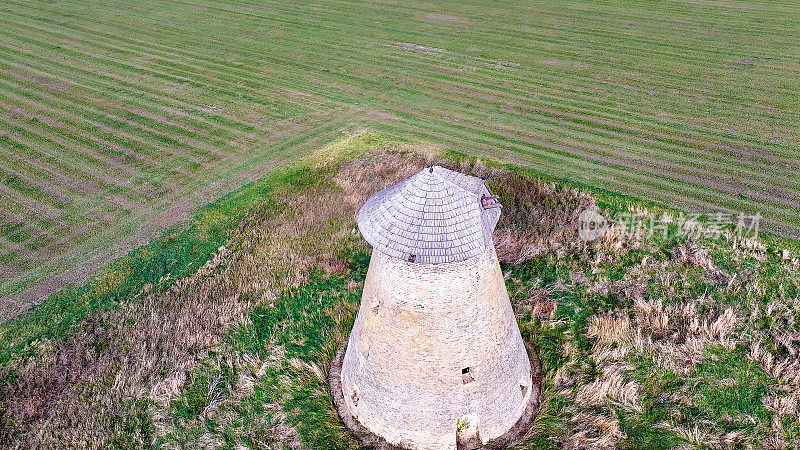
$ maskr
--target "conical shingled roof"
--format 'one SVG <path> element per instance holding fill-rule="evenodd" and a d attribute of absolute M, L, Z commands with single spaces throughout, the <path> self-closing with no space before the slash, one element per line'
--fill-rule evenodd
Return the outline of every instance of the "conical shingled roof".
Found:
<path fill-rule="evenodd" d="M 488 246 L 493 245 L 491 235 L 497 223 L 500 213 L 499 203 L 491 193 L 483 179 L 466 175 L 437 166 L 422 170 L 413 176 L 370 197 L 358 212 L 358 227 L 365 239 L 375 248 L 388 255 L 405 260 L 422 263 L 438 263 L 462 261 L 478 255 Z"/>

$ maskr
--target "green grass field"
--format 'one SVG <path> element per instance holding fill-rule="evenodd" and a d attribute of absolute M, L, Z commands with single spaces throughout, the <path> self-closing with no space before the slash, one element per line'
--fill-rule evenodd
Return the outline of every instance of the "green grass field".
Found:
<path fill-rule="evenodd" d="M 763 214 L 765 228 L 792 236 L 800 235 L 800 134 L 797 126 L 800 107 L 800 4 L 792 2 L 709 1 L 527 2 L 420 2 L 319 0 L 314 2 L 133 0 L 129 1 L 6 1 L 0 5 L 0 296 L 10 296 L 78 264 L 75 280 L 184 220 L 198 207 L 347 131 L 366 128 L 433 143 L 445 148 L 533 167 L 539 172 L 574 183 L 623 193 L 698 212 L 739 211 Z M 7 307 L 12 308 L 29 300 L 18 296 Z"/>
<path fill-rule="evenodd" d="M 672 224 L 667 236 L 627 236 L 614 225 L 603 238 L 588 242 L 578 239 L 577 214 L 589 207 L 609 217 L 632 210 L 646 218 L 680 213 L 629 197 L 597 190 L 578 190 L 529 173 L 531 169 L 471 158 L 378 133 L 364 133 L 334 142 L 290 168 L 277 170 L 199 210 L 186 229 L 174 229 L 106 267 L 87 284 L 60 292 L 14 319 L 0 323 L 0 448 L 96 448 L 101 449 L 182 448 L 356 450 L 361 448 L 339 420 L 328 391 L 327 377 L 333 356 L 352 328 L 369 262 L 370 248 L 356 231 L 355 212 L 370 195 L 435 161 L 463 172 L 485 176 L 504 206 L 494 238 L 516 318 L 524 339 L 534 347 L 542 372 L 542 407 L 526 439 L 516 449 L 583 449 L 798 448 L 800 444 L 800 353 L 800 248 L 797 240 L 767 235 L 748 242 L 728 232 L 717 238 L 689 239 Z"/>

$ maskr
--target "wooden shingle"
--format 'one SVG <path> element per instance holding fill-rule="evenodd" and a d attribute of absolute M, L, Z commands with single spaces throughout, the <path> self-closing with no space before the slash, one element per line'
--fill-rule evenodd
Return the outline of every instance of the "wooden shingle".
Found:
<path fill-rule="evenodd" d="M 421 263 L 440 263 L 462 261 L 480 254 L 486 246 L 493 246 L 491 236 L 500 214 L 499 202 L 492 195 L 483 179 L 453 171 L 437 166 L 432 166 L 395 185 L 378 192 L 367 200 L 358 213 L 358 226 L 361 233 L 370 245 L 382 252 L 399 259 Z"/>

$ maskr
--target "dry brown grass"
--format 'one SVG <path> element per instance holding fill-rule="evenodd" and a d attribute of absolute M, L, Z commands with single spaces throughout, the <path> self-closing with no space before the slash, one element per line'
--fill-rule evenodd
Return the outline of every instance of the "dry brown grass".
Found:
<path fill-rule="evenodd" d="M 621 408 L 635 413 L 640 404 L 637 400 L 638 385 L 626 375 L 634 361 L 646 361 L 661 370 L 685 377 L 689 391 L 693 383 L 717 383 L 721 386 L 734 387 L 742 383 L 740 379 L 707 380 L 695 369 L 709 358 L 716 359 L 709 349 L 739 353 L 744 348 L 750 348 L 746 354 L 778 385 L 771 386 L 761 400 L 765 408 L 774 414 L 771 424 L 760 423 L 755 417 L 746 415 L 723 415 L 722 422 L 749 424 L 741 431 L 728 432 L 708 420 L 692 427 L 671 418 L 658 426 L 670 431 L 687 443 L 687 447 L 731 448 L 756 441 L 761 448 L 791 448 L 797 445 L 795 429 L 785 430 L 786 423 L 796 423 L 800 393 L 800 351 L 797 344 L 800 340 L 800 302 L 778 286 L 777 292 L 767 290 L 768 282 L 741 264 L 746 259 L 766 260 L 768 256 L 763 245 L 736 240 L 733 253 L 723 247 L 733 259 L 727 264 L 742 267 L 735 272 L 727 273 L 717 267 L 710 255 L 710 249 L 691 241 L 671 248 L 671 258 L 656 261 L 645 256 L 640 263 L 628 268 L 621 280 L 612 282 L 602 275 L 589 282 L 587 291 L 593 295 L 615 295 L 631 304 L 589 318 L 584 334 L 596 344 L 589 355 L 595 365 L 596 373 L 586 377 L 586 366 L 572 360 L 555 373 L 553 385 L 565 395 L 574 395 L 575 404 L 584 409 L 573 409 L 573 423 L 564 440 L 565 445 L 583 448 L 613 447 L 621 443 L 625 433 L 614 433 L 615 413 L 609 407 Z M 686 295 L 686 287 L 699 280 L 721 293 L 748 300 L 742 304 L 718 302 L 722 295 Z M 684 392 L 670 392 L 658 400 L 680 406 L 672 411 L 680 419 L 683 407 L 698 408 L 697 398 Z M 605 266 L 619 264 L 614 251 L 589 263 L 594 273 L 603 274 Z M 793 257 L 781 258 L 796 286 L 798 272 L 792 272 Z M 636 244 L 626 243 L 622 247 L 637 248 Z M 763 298 L 775 298 L 766 304 Z"/>
<path fill-rule="evenodd" d="M 680 373 L 688 373 L 704 359 L 705 349 L 710 346 L 718 346 L 730 349 L 736 344 L 731 338 L 737 326 L 738 320 L 733 310 L 718 308 L 714 311 L 703 315 L 698 315 L 696 302 L 664 306 L 660 300 L 646 301 L 637 301 L 634 306 L 637 328 L 632 339 L 632 345 L 642 353 L 648 353 L 660 367 Z"/>
<path fill-rule="evenodd" d="M 119 420 L 129 412 L 130 401 L 146 397 L 150 387 L 167 378 L 176 379 L 176 372 L 187 372 L 203 355 L 205 350 L 217 342 L 222 330 L 233 325 L 250 304 L 239 295 L 231 294 L 236 278 L 226 276 L 230 269 L 229 251 L 223 249 L 193 276 L 177 282 L 169 292 L 158 294 L 142 292 L 138 300 L 124 304 L 120 309 L 95 313 L 79 326 L 77 332 L 59 347 L 53 341 L 37 356 L 20 361 L 16 371 L 17 377 L 6 393 L 5 415 L 21 426 L 18 430 L 27 436 L 27 441 L 17 441 L 15 447 L 39 446 L 44 447 L 72 446 L 77 447 L 99 447 L 121 424 Z"/>
<path fill-rule="evenodd" d="M 226 405 L 248 397 L 267 371 L 285 359 L 280 346 L 269 347 L 267 357 L 239 353 L 221 342 L 227 329 L 248 323 L 248 311 L 256 305 L 271 305 L 284 291 L 307 283 L 313 270 L 342 274 L 349 269 L 340 249 L 366 247 L 355 228 L 356 211 L 369 196 L 434 162 L 467 173 L 487 177 L 503 201 L 503 215 L 495 235 L 499 257 L 504 262 L 521 264 L 545 253 L 571 261 L 570 285 L 561 280 L 544 286 L 539 279 L 522 291 L 516 308 L 555 326 L 558 294 L 581 287 L 590 295 L 615 295 L 626 305 L 590 316 L 586 328 L 565 330 L 560 352 L 569 360 L 551 375 L 554 391 L 574 401 L 560 443 L 567 448 L 615 448 L 626 439 L 615 411 L 634 415 L 643 410 L 643 388 L 633 377 L 632 358 L 644 359 L 659 368 L 687 375 L 706 359 L 708 347 L 731 349 L 739 345 L 749 345 L 749 356 L 782 386 L 762 399 L 765 407 L 775 413 L 769 444 L 779 448 L 788 441 L 782 438 L 780 417 L 797 415 L 800 396 L 800 353 L 797 349 L 800 302 L 785 295 L 766 305 L 759 303 L 767 288 L 743 271 L 728 275 L 715 265 L 708 249 L 691 242 L 675 247 L 669 260 L 642 259 L 613 282 L 603 273 L 605 266 L 619 263 L 620 254 L 644 245 L 639 238 L 627 239 L 615 225 L 600 239 L 589 244 L 577 238 L 579 213 L 597 207 L 591 197 L 578 191 L 476 163 L 440 161 L 429 147 L 402 145 L 395 148 L 317 167 L 325 176 L 313 186 L 279 191 L 276 203 L 257 207 L 233 232 L 230 241 L 195 275 L 177 281 L 168 292 L 154 293 L 147 289 L 118 309 L 92 313 L 67 341 L 45 340 L 37 342 L 35 355 L 15 361 L 16 378 L 4 393 L 2 416 L 14 426 L 1 432 L 0 443 L 11 448 L 102 448 L 111 437 L 129 433 L 121 427 L 142 410 L 137 401 L 147 402 L 146 412 L 157 438 L 169 437 L 179 428 L 213 420 L 221 428 L 237 419 Z M 208 389 L 216 394 L 190 424 L 179 424 L 170 414 L 170 405 L 193 378 L 193 369 L 210 361 L 218 366 L 211 371 L 236 373 L 235 379 L 222 389 Z M 267 448 L 305 448 L 280 403 L 264 405 L 268 413 L 242 427 L 243 438 Z M 670 423 L 661 424 L 690 444 L 724 447 L 740 443 L 749 436 Z M 708 295 L 685 295 L 686 272 L 700 272 L 710 285 L 746 296 L 751 302 L 739 308 L 712 300 Z M 206 430 L 177 444 L 171 441 L 166 447 L 216 448 L 224 443 L 224 435 Z M 290 365 L 305 376 L 324 381 L 328 366 L 292 359 Z M 580 333 L 595 344 L 581 361 L 574 334 Z M 754 243 L 739 241 L 735 244 L 757 258 L 763 258 L 763 249 Z M 675 394 L 669 398 L 690 406 L 694 400 Z M 332 313 L 341 321 L 353 311 L 344 309 Z M 143 436 L 126 436 L 144 446 Z M 651 284 L 659 285 L 659 295 L 652 294 Z"/>
<path fill-rule="evenodd" d="M 305 283 L 313 269 L 318 268 L 330 273 L 347 271 L 347 262 L 339 256 L 340 249 L 362 245 L 353 224 L 357 208 L 369 195 L 419 170 L 430 157 L 411 147 L 342 163 L 333 179 L 301 191 L 289 190 L 279 195 L 280 213 L 275 216 L 265 206 L 249 215 L 235 232 L 227 245 L 193 276 L 176 281 L 168 292 L 152 293 L 146 288 L 132 301 L 115 310 L 97 312 L 88 317 L 66 342 L 39 341 L 37 355 L 16 362 L 16 378 L 4 394 L 3 416 L 16 426 L 4 430 L 1 442 L 12 448 L 53 447 L 102 448 L 110 437 L 121 432 L 118 427 L 134 413 L 131 401 L 148 398 L 157 406 L 165 407 L 178 395 L 190 372 L 220 340 L 226 330 L 246 320 L 245 313 L 256 303 L 269 302 L 285 290 Z M 244 359 L 230 353 L 227 364 L 236 367 L 240 377 L 229 396 L 218 401 L 232 401 L 249 393 L 254 379 L 268 362 Z M 278 419 L 272 428 L 290 448 L 298 448 L 298 438 L 288 425 Z M 150 408 L 156 425 L 156 436 L 163 436 L 170 429 L 169 418 Z M 219 437 L 206 436 L 193 444 L 206 448 L 220 445 Z M 214 401 L 200 416 L 205 419 L 214 416 Z M 142 445 L 141 436 L 127 436 Z"/>
<path fill-rule="evenodd" d="M 572 420 L 573 425 L 573 429 L 564 443 L 564 448 L 569 449 L 612 449 L 617 448 L 617 444 L 625 436 L 620 429 L 618 420 L 605 415 L 594 413 L 584 413 L 582 412 L 575 415 Z"/>
<path fill-rule="evenodd" d="M 481 174 L 489 179 L 503 202 L 503 212 L 495 237 L 498 256 L 502 262 L 519 264 L 546 253 L 552 252 L 559 256 L 585 248 L 586 243 L 578 238 L 578 217 L 585 209 L 597 209 L 591 197 L 576 190 L 557 186 L 552 183 L 532 179 L 506 171 L 488 170 Z"/>
<path fill-rule="evenodd" d="M 571 429 L 567 429 L 564 445 L 569 448 L 615 448 L 625 436 L 617 422 L 615 408 L 621 408 L 634 415 L 643 410 L 639 397 L 641 387 L 628 373 L 635 368 L 630 361 L 644 358 L 662 369 L 681 374 L 688 374 L 707 357 L 707 349 L 717 347 L 733 349 L 741 337 L 736 331 L 742 320 L 732 307 L 723 307 L 705 297 L 691 299 L 679 294 L 681 283 L 679 265 L 699 266 L 713 283 L 722 276 L 709 257 L 707 250 L 693 244 L 681 247 L 673 260 L 656 261 L 646 258 L 626 272 L 622 280 L 612 282 L 600 275 L 586 290 L 593 295 L 615 295 L 632 303 L 630 308 L 618 308 L 589 318 L 584 335 L 593 340 L 594 346 L 589 356 L 594 363 L 595 375 L 585 376 L 585 366 L 573 359 L 555 373 L 553 384 L 565 395 L 573 395 L 575 404 L 584 409 L 574 409 Z M 665 424 L 673 432 L 689 442 L 725 446 L 732 442 L 740 442 L 744 438 L 737 434 L 717 434 Z M 650 296 L 648 284 L 654 278 L 667 293 L 674 287 L 676 294 L 664 300 Z M 603 264 L 614 262 L 617 254 L 613 248 L 604 256 L 588 263 L 599 273 Z M 788 399 L 774 400 L 771 405 L 787 407 Z M 624 242 L 616 250 L 633 247 L 636 243 Z M 674 400 L 691 402 L 691 398 L 677 398 Z"/>
<path fill-rule="evenodd" d="M 694 243 L 690 243 L 687 245 L 679 245 L 673 248 L 672 252 L 676 260 L 681 263 L 686 263 L 703 268 L 708 275 L 723 282 L 727 282 L 727 275 L 715 266 L 709 255 L 709 250 Z"/>

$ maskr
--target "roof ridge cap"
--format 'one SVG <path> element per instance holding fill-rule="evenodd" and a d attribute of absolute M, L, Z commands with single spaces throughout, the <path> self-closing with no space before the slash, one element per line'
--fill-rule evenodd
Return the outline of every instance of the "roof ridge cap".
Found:
<path fill-rule="evenodd" d="M 421 234 L 422 224 L 425 217 L 425 212 L 424 207 L 418 210 L 420 223 L 415 225 L 416 230 L 415 231 L 415 238 L 418 240 Z M 423 198 L 423 206 L 427 206 L 428 197 L 429 191 L 423 190 L 424 197 Z M 415 254 L 411 256 L 415 259 L 419 256 Z"/>

